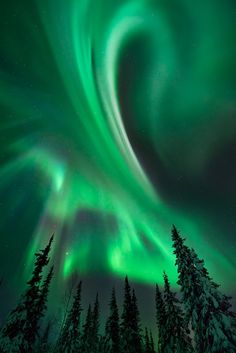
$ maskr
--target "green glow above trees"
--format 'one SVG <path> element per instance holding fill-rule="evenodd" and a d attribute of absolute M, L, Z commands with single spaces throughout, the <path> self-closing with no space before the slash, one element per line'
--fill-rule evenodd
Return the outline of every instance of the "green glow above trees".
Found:
<path fill-rule="evenodd" d="M 213 224 L 213 219 L 197 209 L 194 196 L 187 207 L 166 196 L 161 184 L 154 183 L 132 143 L 130 130 L 136 132 L 144 145 L 150 143 L 162 166 L 171 175 L 186 180 L 179 191 L 180 195 L 203 179 L 214 152 L 234 137 L 235 121 L 232 117 L 235 107 L 234 74 L 236 54 L 234 33 L 232 27 L 235 19 L 228 3 L 201 1 L 194 4 L 184 0 L 177 2 L 135 0 L 131 1 L 83 0 L 39 0 L 19 10 L 16 4 L 17 21 L 11 18 L 12 31 L 3 43 L 3 54 L 11 69 L 1 72 L 1 103 L 6 114 L 0 123 L 6 137 L 1 143 L 3 154 L 7 156 L 0 169 L 1 191 L 14 184 L 15 177 L 24 184 L 9 194 L 15 213 L 28 217 L 32 204 L 42 203 L 42 209 L 37 214 L 32 239 L 27 244 L 25 273 L 29 271 L 35 251 L 54 230 L 56 245 L 53 251 L 63 281 L 76 271 L 84 273 L 95 272 L 110 273 L 122 277 L 127 274 L 131 279 L 146 283 L 161 282 L 162 270 L 166 270 L 172 284 L 176 278 L 169 233 L 172 222 L 189 235 L 189 241 L 207 261 L 210 271 L 229 287 L 235 275 L 235 264 L 230 246 L 226 245 L 227 251 L 223 252 L 220 244 L 216 239 L 220 236 Z M 9 214 L 3 217 L 3 224 L 9 224 Z M 137 61 L 131 49 L 136 43 Z M 125 92 L 121 90 L 123 80 L 127 81 Z M 158 165 L 153 165 L 155 172 L 158 178 Z M 24 176 L 33 173 L 33 179 Z M 121 103 L 127 98 L 129 105 Z"/>

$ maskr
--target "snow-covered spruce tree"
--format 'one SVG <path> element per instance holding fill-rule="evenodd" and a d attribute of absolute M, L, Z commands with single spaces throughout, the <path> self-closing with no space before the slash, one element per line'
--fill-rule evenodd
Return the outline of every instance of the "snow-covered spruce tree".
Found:
<path fill-rule="evenodd" d="M 0 353 L 32 353 L 38 330 L 38 324 L 42 313 L 39 307 L 39 303 L 41 296 L 40 288 L 42 276 L 42 271 L 49 261 L 49 253 L 53 239 L 52 235 L 48 244 L 44 250 L 42 250 L 35 254 L 36 259 L 31 279 L 27 283 L 28 287 L 25 292 L 21 297 L 18 304 L 15 309 L 11 311 L 7 319 L 6 323 L 2 328 L 0 332 Z"/>
<path fill-rule="evenodd" d="M 166 329 L 165 331 L 166 319 L 166 315 L 165 304 L 163 299 L 162 294 L 160 290 L 158 285 L 156 285 L 156 295 L 155 299 L 156 305 L 156 320 L 158 331 L 158 353 L 164 353 L 165 341 L 165 337 Z"/>
<path fill-rule="evenodd" d="M 50 343 L 49 342 L 49 338 L 52 327 L 52 322 L 50 321 L 49 320 L 41 336 L 37 338 L 36 344 L 34 349 L 34 353 L 46 353 L 50 352 L 51 347 L 52 348 Z"/>
<path fill-rule="evenodd" d="M 44 316 L 44 314 L 47 308 L 47 302 L 49 290 L 49 287 L 53 276 L 53 272 L 54 268 L 53 265 L 50 269 L 48 274 L 45 279 L 41 288 L 40 289 L 40 294 L 38 302 L 38 308 L 39 318 Z"/>
<path fill-rule="evenodd" d="M 236 315 L 231 310 L 230 298 L 220 292 L 217 285 L 210 277 L 207 270 L 204 265 L 204 261 L 199 259 L 194 250 L 185 245 L 185 239 L 182 238 L 176 228 L 173 226 L 172 233 L 173 247 L 179 274 L 178 283 L 181 287 L 182 297 L 182 301 L 185 307 L 187 320 L 191 321 L 191 324 L 194 331 L 195 347 L 197 353 L 236 353 Z"/>
<path fill-rule="evenodd" d="M 58 353 L 79 353 L 80 335 L 80 320 L 82 308 L 81 307 L 81 290 L 82 284 L 80 281 L 76 289 L 76 293 L 73 300 L 72 306 L 68 314 L 63 328 L 62 329 L 58 344 Z"/>
<path fill-rule="evenodd" d="M 47 308 L 47 302 L 49 290 L 49 288 L 53 275 L 53 266 L 52 266 L 49 271 L 40 289 L 40 296 L 39 298 L 37 307 L 38 307 L 39 318 L 43 317 Z M 48 344 L 48 340 L 47 340 L 51 326 L 51 322 L 49 321 L 42 336 L 38 335 L 36 339 L 36 343 L 34 347 L 34 352 L 37 353 L 41 353 L 45 352 L 46 353 L 48 350 L 49 345 Z"/>
<path fill-rule="evenodd" d="M 175 293 L 172 292 L 170 288 L 170 284 L 167 276 L 164 272 L 164 296 L 166 316 L 165 335 L 165 340 L 164 353 L 192 353 L 193 351 L 189 334 L 190 333 L 185 321 L 183 312 L 180 306 L 180 302 L 176 297 Z"/>
<path fill-rule="evenodd" d="M 120 335 L 119 318 L 119 314 L 118 309 L 115 292 L 115 290 L 113 287 L 110 303 L 110 314 L 107 320 L 105 330 L 105 335 L 110 345 L 110 353 L 120 353 Z"/>

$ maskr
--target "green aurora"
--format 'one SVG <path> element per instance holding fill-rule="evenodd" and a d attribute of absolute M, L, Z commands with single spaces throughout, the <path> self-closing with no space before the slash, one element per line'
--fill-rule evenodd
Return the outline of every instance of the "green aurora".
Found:
<path fill-rule="evenodd" d="M 1 117 L 0 130 L 1 260 L 3 271 L 27 277 L 31 268 L 35 251 L 46 243 L 51 233 L 55 232 L 54 257 L 58 272 L 57 282 L 65 281 L 74 273 L 101 273 L 121 277 L 127 274 L 134 281 L 150 284 L 162 281 L 162 269 L 167 272 L 173 283 L 177 278 L 171 246 L 170 230 L 173 223 L 187 236 L 189 244 L 206 260 L 206 264 L 214 278 L 231 290 L 235 288 L 236 264 L 235 250 L 236 172 L 235 166 L 236 144 L 236 5 L 234 1 L 144 0 L 26 0 L 22 2 L 10 0 L 1 5 L 0 90 Z"/>

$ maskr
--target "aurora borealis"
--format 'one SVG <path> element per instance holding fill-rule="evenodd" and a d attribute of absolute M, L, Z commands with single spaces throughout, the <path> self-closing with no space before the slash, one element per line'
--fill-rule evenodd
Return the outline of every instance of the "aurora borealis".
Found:
<path fill-rule="evenodd" d="M 131 279 L 143 284 L 152 284 L 161 280 L 164 268 L 173 283 L 177 279 L 171 247 L 170 230 L 173 223 L 187 236 L 189 242 L 205 260 L 213 277 L 231 291 L 235 289 L 236 262 L 235 257 L 236 167 L 236 1 L 207 0 L 195 2 L 185 0 L 112 0 L 25 0 L 21 2 L 11 0 L 1 5 L 0 85 L 0 153 L 1 267 L 4 276 L 7 272 L 14 277 L 12 287 L 23 274 L 27 278 L 32 265 L 34 252 L 46 243 L 51 233 L 55 232 L 54 260 L 58 274 L 57 280 L 60 285 L 76 272 L 86 274 L 97 273 L 122 278 L 127 274 Z"/>

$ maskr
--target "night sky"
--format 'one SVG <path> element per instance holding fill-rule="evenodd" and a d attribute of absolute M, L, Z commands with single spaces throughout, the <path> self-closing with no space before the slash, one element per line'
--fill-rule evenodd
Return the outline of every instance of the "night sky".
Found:
<path fill-rule="evenodd" d="M 78 275 L 101 292 L 108 292 L 114 283 L 120 284 L 126 274 L 137 287 L 145 311 L 144 293 L 149 298 L 155 282 L 162 284 L 162 270 L 166 271 L 174 287 L 177 277 L 171 245 L 170 230 L 174 223 L 187 238 L 187 242 L 205 261 L 211 275 L 229 293 L 236 292 L 236 34 L 236 0 L 111 0 L 9 0 L 1 2 L 0 9 L 0 259 L 0 274 L 5 283 L 2 295 L 7 307 L 18 297 L 31 271 L 35 251 L 45 246 L 51 234 L 55 232 L 52 260 L 56 267 L 52 296 L 63 289 L 72 276 Z"/>

